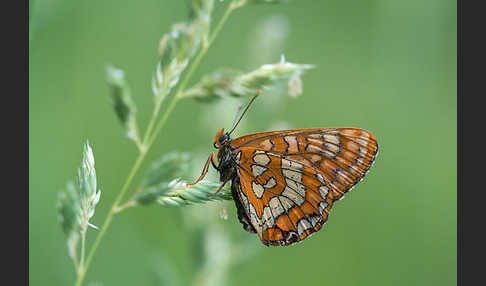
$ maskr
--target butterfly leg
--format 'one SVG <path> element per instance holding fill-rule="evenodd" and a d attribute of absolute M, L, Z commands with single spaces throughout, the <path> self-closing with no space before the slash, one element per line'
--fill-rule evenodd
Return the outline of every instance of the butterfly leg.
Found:
<path fill-rule="evenodd" d="M 208 158 L 204 166 L 201 174 L 199 178 L 194 182 L 190 184 L 186 184 L 189 186 L 195 185 L 196 184 L 202 180 L 206 175 L 209 169 L 209 164 L 212 163 L 215 168 L 218 169 L 216 165 L 215 164 L 215 160 L 214 151 Z"/>
<path fill-rule="evenodd" d="M 233 176 L 232 176 L 234 171 L 232 170 L 234 169 L 232 169 L 225 180 L 224 181 L 221 185 L 217 190 L 216 192 L 209 194 L 206 196 L 210 197 L 214 196 L 219 193 L 219 192 L 225 185 Z"/>

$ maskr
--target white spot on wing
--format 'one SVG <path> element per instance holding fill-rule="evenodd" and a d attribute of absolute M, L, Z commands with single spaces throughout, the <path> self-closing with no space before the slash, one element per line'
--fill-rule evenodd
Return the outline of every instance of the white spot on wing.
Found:
<path fill-rule="evenodd" d="M 323 149 L 314 145 L 309 145 L 308 147 L 308 151 L 311 152 L 316 152 L 324 155 L 325 157 L 330 158 L 334 158 L 335 156 L 336 155 L 328 150 L 324 149 Z"/>
<path fill-rule="evenodd" d="M 274 218 L 270 209 L 270 207 L 266 206 L 268 207 L 264 207 L 262 218 L 263 221 L 266 227 L 264 228 L 271 228 L 275 225 Z"/>
<path fill-rule="evenodd" d="M 299 163 L 286 159 L 282 158 L 281 163 L 282 168 L 282 172 L 285 177 L 293 179 L 293 180 L 298 182 L 302 182 L 302 176 L 301 172 L 303 165 Z"/>
<path fill-rule="evenodd" d="M 279 201 L 278 197 L 274 197 L 269 201 L 269 205 L 271 208 L 272 212 L 275 217 L 277 217 L 283 213 L 284 213 L 284 210 L 280 202 Z"/>
<path fill-rule="evenodd" d="M 267 169 L 267 168 L 261 166 L 256 164 L 255 164 L 251 166 L 252 170 L 252 172 L 253 176 L 257 177 L 264 173 Z"/>
<path fill-rule="evenodd" d="M 364 132 L 364 130 L 361 134 L 362 137 L 366 140 L 370 138 L 370 137 L 368 132 Z"/>
<path fill-rule="evenodd" d="M 272 144 L 269 139 L 264 140 L 261 144 L 260 142 L 260 146 L 261 146 L 266 150 L 271 150 L 272 148 Z"/>
<path fill-rule="evenodd" d="M 252 188 L 257 198 L 262 198 L 263 193 L 264 189 L 265 188 L 261 185 L 254 182 L 252 184 Z"/>
<path fill-rule="evenodd" d="M 327 186 L 320 186 L 319 189 L 320 194 L 323 199 L 326 199 L 329 190 L 328 190 Z"/>
<path fill-rule="evenodd" d="M 338 180 L 344 184 L 348 184 L 352 183 L 352 179 L 350 178 L 349 178 L 348 174 L 345 173 L 340 170 L 337 171 L 337 176 Z"/>
<path fill-rule="evenodd" d="M 289 178 L 295 181 L 300 182 L 302 181 L 302 174 L 300 172 L 293 170 L 283 169 L 282 172 L 284 177 Z"/>
<path fill-rule="evenodd" d="M 260 165 L 265 166 L 270 163 L 271 160 L 270 157 L 263 152 L 256 152 L 256 153 L 253 157 L 254 162 Z"/>
<path fill-rule="evenodd" d="M 310 229 L 312 227 L 310 223 L 307 219 L 303 218 L 298 222 L 298 230 L 299 236 L 303 234 L 305 230 Z"/>
<path fill-rule="evenodd" d="M 279 197 L 279 198 L 284 208 L 286 213 L 288 213 L 288 211 L 296 204 L 293 201 L 286 197 L 282 196 Z"/>
<path fill-rule="evenodd" d="M 331 134 L 335 135 L 339 134 L 339 131 L 338 131 L 334 129 L 332 130 L 325 131 L 329 134 Z"/>
<path fill-rule="evenodd" d="M 298 151 L 298 145 L 297 138 L 294 136 L 285 136 L 284 139 L 285 141 L 288 145 L 288 152 L 293 153 L 299 152 Z"/>
<path fill-rule="evenodd" d="M 357 138 L 353 140 L 356 140 L 354 141 L 363 146 L 367 146 L 368 144 L 365 140 L 358 138 Z"/>
<path fill-rule="evenodd" d="M 324 137 L 322 138 L 328 142 L 332 143 L 336 145 L 339 145 L 340 141 L 338 136 L 325 134 L 321 136 Z"/>
<path fill-rule="evenodd" d="M 276 184 L 276 180 L 272 177 L 271 177 L 264 186 L 266 189 L 273 188 Z"/>
<path fill-rule="evenodd" d="M 365 157 L 367 154 L 368 153 L 366 148 L 364 147 L 359 147 L 359 156 L 361 157 Z"/>
<path fill-rule="evenodd" d="M 303 165 L 297 162 L 293 161 L 283 158 L 282 157 L 281 164 L 282 168 L 293 169 L 297 170 L 301 170 L 303 166 Z"/>
<path fill-rule="evenodd" d="M 324 144 L 326 148 L 330 150 L 330 151 L 334 153 L 338 153 L 340 149 L 339 147 L 333 144 L 330 144 L 326 143 Z"/>
<path fill-rule="evenodd" d="M 282 195 L 283 195 L 290 199 L 295 203 L 299 205 L 299 206 L 303 204 L 304 200 L 305 199 L 293 190 L 288 187 L 286 187 L 282 193 Z"/>
<path fill-rule="evenodd" d="M 328 203 L 324 201 L 320 203 L 318 207 L 320 214 L 322 215 L 325 209 L 328 207 Z"/>
<path fill-rule="evenodd" d="M 247 209 L 248 209 L 248 201 L 247 197 L 243 192 L 241 189 L 241 185 L 238 186 L 238 191 L 243 202 L 243 206 Z"/>
<path fill-rule="evenodd" d="M 261 220 L 258 217 L 255 209 L 252 204 L 250 204 L 249 211 L 250 215 L 250 219 L 253 226 L 257 232 L 261 234 L 262 232 L 262 228 L 263 228 Z"/>
<path fill-rule="evenodd" d="M 300 183 L 296 183 L 296 182 L 289 179 L 286 179 L 287 186 L 294 190 L 295 191 L 303 197 L 305 197 L 306 192 L 306 189 L 304 185 Z"/>

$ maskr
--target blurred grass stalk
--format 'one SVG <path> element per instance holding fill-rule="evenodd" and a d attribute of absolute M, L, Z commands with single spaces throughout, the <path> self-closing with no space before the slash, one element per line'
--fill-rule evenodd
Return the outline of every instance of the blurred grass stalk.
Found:
<path fill-rule="evenodd" d="M 173 25 L 171 32 L 162 37 L 159 48 L 160 57 L 152 81 L 152 88 L 154 99 L 154 110 L 143 137 L 139 135 L 136 118 L 136 106 L 131 96 L 131 92 L 123 71 L 112 66 L 107 67 L 107 81 L 111 89 L 114 110 L 125 131 L 125 135 L 137 145 L 139 153 L 127 177 L 99 231 L 85 260 L 85 239 L 87 227 L 92 225 L 88 221 L 94 214 L 94 207 L 99 201 L 101 192 L 97 190 L 94 166 L 94 158 L 90 145 L 86 143 L 83 155 L 83 162 L 78 175 L 78 189 L 69 184 L 66 192 L 61 193 L 58 202 L 58 214 L 67 237 L 69 253 L 74 262 L 77 278 L 75 285 L 81 286 L 89 266 L 100 243 L 114 216 L 129 207 L 155 202 L 162 206 L 181 206 L 194 203 L 203 203 L 212 200 L 232 200 L 229 187 L 213 197 L 206 196 L 218 189 L 219 183 L 203 181 L 196 185 L 190 186 L 179 178 L 189 156 L 182 154 L 170 154 L 153 164 L 142 183 L 132 197 L 123 204 L 121 202 L 131 184 L 133 179 L 154 141 L 179 101 L 185 98 L 192 98 L 199 101 L 212 102 L 220 98 L 248 96 L 265 87 L 287 81 L 289 94 L 295 96 L 301 94 L 300 75 L 312 66 L 286 62 L 284 58 L 278 63 L 264 65 L 250 73 L 222 70 L 204 78 L 197 84 L 186 90 L 189 80 L 233 11 L 250 3 L 276 3 L 279 1 L 238 0 L 231 1 L 215 28 L 211 32 L 211 16 L 215 0 L 192 0 L 190 10 L 189 21 Z M 159 116 L 161 107 L 166 98 L 170 100 L 163 114 Z M 80 259 L 78 260 L 77 243 L 81 237 Z"/>
<path fill-rule="evenodd" d="M 193 249 L 193 258 L 196 268 L 187 285 L 198 286 L 221 286 L 228 285 L 228 280 L 231 276 L 231 272 L 234 267 L 246 262 L 253 257 L 264 247 L 256 242 L 255 237 L 245 232 L 241 232 L 240 225 L 235 226 L 239 235 L 231 236 L 228 229 L 228 225 L 224 223 L 227 219 L 226 208 L 231 206 L 230 202 L 222 204 L 198 206 L 190 208 L 182 212 L 183 224 L 187 229 Z"/>
<path fill-rule="evenodd" d="M 195 31 L 191 28 L 203 22 L 208 21 L 204 31 L 197 31 L 204 33 L 206 39 L 210 32 L 210 17 L 213 6 L 213 0 L 204 0 L 200 1 L 193 1 L 192 21 L 186 24 L 184 32 L 185 40 L 179 41 L 178 27 L 174 27 L 175 32 L 168 34 L 172 36 L 172 42 L 167 38 L 167 46 L 160 62 L 158 65 L 164 64 L 164 60 L 168 60 L 166 53 L 174 57 L 169 65 L 165 69 L 157 68 L 156 75 L 158 82 L 158 88 L 156 94 L 154 94 L 155 106 L 153 114 L 141 144 L 137 144 L 140 152 L 125 182 L 113 204 L 88 254 L 85 264 L 78 273 L 75 285 L 81 286 L 87 271 L 95 253 L 104 235 L 119 207 L 120 203 L 128 188 L 134 176 L 146 155 L 158 133 L 165 123 L 179 99 L 178 95 L 185 87 L 194 70 L 196 68 L 232 11 L 236 8 L 233 1 L 230 3 L 223 17 L 210 37 L 211 41 L 203 41 L 203 45 L 185 77 L 163 116 L 158 123 L 155 130 L 152 133 L 152 127 L 158 116 L 160 105 L 165 98 L 170 93 L 170 89 L 177 84 L 180 75 L 186 67 L 190 57 L 195 53 L 199 45 L 198 38 L 190 34 Z M 124 123 L 125 118 L 118 117 Z M 181 59 L 184 55 L 188 59 Z"/>
<path fill-rule="evenodd" d="M 159 121 L 152 133 L 152 127 L 158 116 L 160 104 L 170 91 L 163 92 L 160 87 L 160 83 L 163 81 L 165 89 L 169 89 L 177 84 L 179 75 L 181 74 L 187 65 L 183 60 L 181 65 L 180 58 L 176 56 L 175 59 L 179 64 L 174 73 L 174 65 L 170 64 L 165 71 L 165 75 L 170 74 L 177 79 L 164 79 L 164 73 L 158 68 L 157 79 L 159 79 L 159 89 L 155 95 L 155 106 L 153 114 L 141 144 L 137 144 L 140 152 L 125 182 L 113 204 L 90 250 L 86 260 L 77 273 L 77 279 L 75 285 L 81 286 L 91 261 L 116 211 L 134 176 L 142 162 L 147 152 L 177 103 L 180 99 L 180 95 L 184 89 L 193 72 L 197 67 L 233 10 L 242 6 L 243 1 L 231 2 L 228 7 L 222 18 L 217 25 L 213 33 L 209 37 L 210 31 L 210 18 L 213 6 L 213 0 L 193 1 L 192 17 L 195 17 L 190 24 L 197 25 L 207 20 L 207 24 L 202 32 L 204 40 L 201 48 L 189 70 L 180 85 L 176 93 L 163 116 Z M 178 42 L 176 37 L 171 43 L 171 50 L 167 52 L 172 54 L 172 48 L 181 53 L 177 56 L 186 55 L 189 62 L 189 56 L 192 56 L 200 43 L 192 37 L 186 37 L 192 42 L 189 49 L 185 46 L 177 46 Z M 126 119 L 119 117 L 122 121 Z M 185 31 L 192 31 L 190 28 Z M 164 54 L 161 59 L 164 60 Z M 187 44 L 183 42 L 179 44 Z M 172 32 L 171 35 L 176 35 Z"/>

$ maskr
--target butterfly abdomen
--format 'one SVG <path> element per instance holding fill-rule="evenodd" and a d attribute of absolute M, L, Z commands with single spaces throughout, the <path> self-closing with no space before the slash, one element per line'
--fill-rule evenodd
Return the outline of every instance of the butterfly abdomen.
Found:
<path fill-rule="evenodd" d="M 245 230 L 251 233 L 256 233 L 255 229 L 251 224 L 250 218 L 247 215 L 241 203 L 241 199 L 237 193 L 237 188 L 239 187 L 240 181 L 239 183 L 239 179 L 235 174 L 235 176 L 232 181 L 231 186 L 232 196 L 236 206 L 238 218 L 240 222 Z"/>

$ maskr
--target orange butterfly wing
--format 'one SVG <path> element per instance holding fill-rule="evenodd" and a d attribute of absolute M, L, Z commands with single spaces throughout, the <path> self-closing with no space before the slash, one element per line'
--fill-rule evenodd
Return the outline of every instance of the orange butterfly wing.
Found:
<path fill-rule="evenodd" d="M 303 239 L 320 229 L 325 222 L 334 201 L 339 199 L 365 176 L 377 155 L 378 147 L 375 136 L 368 131 L 356 128 L 311 128 L 257 133 L 234 139 L 231 143 L 238 162 L 239 185 L 236 187 L 238 195 L 248 217 L 263 243 L 267 245 L 290 245 Z"/>

